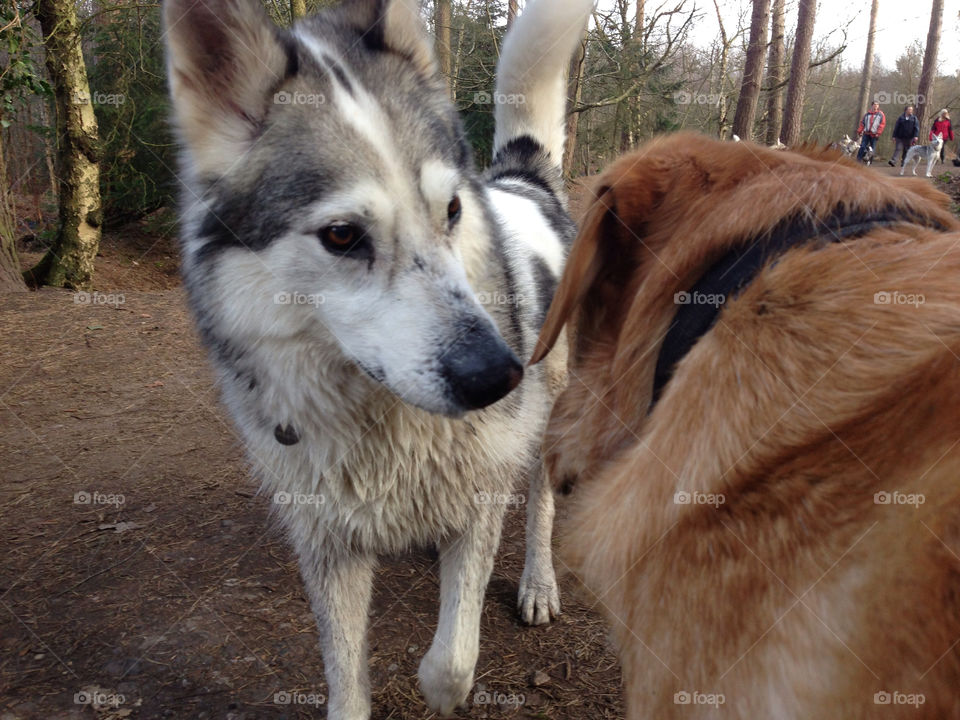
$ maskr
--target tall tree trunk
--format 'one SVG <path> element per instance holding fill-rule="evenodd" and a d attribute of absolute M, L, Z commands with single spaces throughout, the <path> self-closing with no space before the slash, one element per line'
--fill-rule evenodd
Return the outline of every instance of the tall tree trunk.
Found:
<path fill-rule="evenodd" d="M 307 13 L 306 4 L 305 0 L 290 0 L 290 5 L 291 21 L 294 22 L 299 19 L 305 17 Z"/>
<path fill-rule="evenodd" d="M 635 75 L 631 54 L 633 47 L 633 26 L 628 20 L 629 0 L 618 0 L 618 9 L 620 17 L 620 29 L 622 44 L 619 93 L 623 94 L 633 83 Z M 632 107 L 632 101 L 636 98 L 626 97 L 617 105 L 615 116 L 615 139 L 619 134 L 619 150 L 622 154 L 630 149 L 632 142 L 632 129 L 633 119 L 635 114 Z"/>
<path fill-rule="evenodd" d="M 645 0 L 637 0 L 637 6 L 633 29 L 628 50 L 628 56 L 633 60 L 631 64 L 637 77 L 643 77 L 645 73 L 644 43 L 643 38 L 644 6 Z M 627 99 L 628 115 L 628 121 L 627 132 L 624 138 L 624 150 L 628 150 L 639 143 L 640 133 L 640 104 L 639 91 Z"/>
<path fill-rule="evenodd" d="M 451 36 L 452 15 L 451 0 L 435 0 L 434 24 L 436 43 L 436 51 L 441 72 L 448 81 L 448 87 L 452 89 L 452 59 Z"/>
<path fill-rule="evenodd" d="M 874 44 L 879 0 L 872 0 L 869 29 L 867 40 L 867 44 L 861 80 L 858 102 L 858 112 L 856 122 L 858 123 L 866 112 L 870 103 L 870 91 L 871 87 L 874 57 Z"/>
<path fill-rule="evenodd" d="M 58 184 L 55 165 L 56 161 L 54 149 L 51 142 L 44 141 L 42 144 L 43 148 L 45 164 L 47 169 L 51 201 L 56 201 L 58 197 Z M 41 127 L 50 127 L 49 110 L 49 100 L 45 97 L 40 97 L 38 106 L 40 118 Z"/>
<path fill-rule="evenodd" d="M 35 9 L 43 34 L 47 66 L 53 86 L 57 113 L 56 123 L 58 148 L 59 208 L 58 232 L 53 245 L 37 266 L 23 273 L 27 282 L 34 286 L 43 284 L 80 289 L 90 288 L 101 232 L 102 214 L 99 187 L 99 142 L 96 122 L 82 53 L 74 0 L 38 0 Z"/>
<path fill-rule="evenodd" d="M 0 132 L 0 293 L 25 289 L 24 283 L 20 273 L 19 262 L 16 251 L 16 228 L 14 208 L 6 171 L 2 132 Z"/>
<path fill-rule="evenodd" d="M 582 93 L 582 77 L 586 51 L 586 39 L 584 39 L 571 60 L 568 79 L 568 96 L 572 104 L 571 111 L 567 117 L 565 158 L 564 165 L 567 175 L 573 177 L 573 166 L 577 144 L 577 137 L 579 126 L 580 112 L 576 111 L 576 107 L 580 104 Z"/>
<path fill-rule="evenodd" d="M 816 9 L 816 0 L 799 0 L 798 21 L 790 74 L 783 125 L 780 140 L 790 148 L 800 143 L 804 98 L 808 76 Z"/>
<path fill-rule="evenodd" d="M 766 142 L 769 146 L 776 144 L 779 139 L 781 130 L 783 113 L 783 89 L 781 85 L 784 78 L 785 32 L 785 0 L 773 0 L 771 28 L 771 39 L 768 57 L 767 84 L 769 88 L 767 102 L 767 119 Z"/>
<path fill-rule="evenodd" d="M 753 129 L 763 70 L 763 58 L 767 43 L 767 30 L 769 18 L 770 0 L 753 0 L 753 7 L 747 53 L 742 83 L 733 121 L 733 132 L 743 140 L 751 140 L 753 136 Z"/>
<path fill-rule="evenodd" d="M 637 0 L 637 9 L 635 21 L 635 28 L 634 32 L 637 44 L 642 54 L 645 45 L 644 38 L 645 8 L 645 0 Z"/>
<path fill-rule="evenodd" d="M 507 30 L 511 27 L 518 14 L 518 6 L 519 0 L 508 0 L 507 17 Z"/>
<path fill-rule="evenodd" d="M 943 9 L 944 5 L 943 0 L 933 0 L 928 34 L 922 69 L 917 94 L 916 113 L 921 130 L 921 140 L 925 140 L 923 133 L 924 124 L 927 119 L 927 110 L 932 97 L 942 25 Z"/>
<path fill-rule="evenodd" d="M 450 86 L 451 98 L 456 101 L 461 73 L 463 54 L 463 48 L 466 22 L 463 17 L 469 17 L 472 8 L 473 0 L 467 0 L 466 6 L 462 10 L 461 20 L 457 35 L 457 43 L 455 52 L 453 53 Z"/>
<path fill-rule="evenodd" d="M 830 93 L 824 93 L 822 99 L 812 126 L 810 129 L 809 134 L 815 137 L 820 135 L 820 124 L 826 111 L 827 106 L 832 100 Z M 837 87 L 840 72 L 842 68 L 842 64 L 838 58 L 833 61 L 834 70 L 829 87 L 831 90 Z"/>
<path fill-rule="evenodd" d="M 717 135 L 721 140 L 725 138 L 727 127 L 727 99 L 724 91 L 729 59 L 729 51 L 733 41 L 729 39 L 724 25 L 722 16 L 717 0 L 714 0 L 715 10 L 719 26 L 721 47 L 719 62 L 719 81 L 717 93 L 714 93 L 719 96 L 717 119 Z"/>

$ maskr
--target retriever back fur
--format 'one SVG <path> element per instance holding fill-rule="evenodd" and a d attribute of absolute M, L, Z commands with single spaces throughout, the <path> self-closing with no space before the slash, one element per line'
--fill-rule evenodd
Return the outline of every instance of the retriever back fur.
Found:
<path fill-rule="evenodd" d="M 616 163 L 597 180 L 596 199 L 587 214 L 541 336 L 537 358 L 568 322 L 571 326 L 571 382 L 555 406 L 545 442 L 545 458 L 556 481 L 575 487 L 569 519 L 561 528 L 561 555 L 603 610 L 622 658 L 629 718 L 756 717 L 795 718 L 960 717 L 960 448 L 960 226 L 948 211 L 949 200 L 927 184 L 869 175 L 834 153 L 811 148 L 783 153 L 680 134 L 658 139 Z M 761 272 L 741 295 L 727 303 L 714 326 L 679 363 L 658 404 L 646 417 L 658 351 L 676 310 L 673 300 L 733 244 L 751 239 L 799 212 L 822 218 L 838 207 L 864 213 L 895 206 L 918 220 L 841 243 L 791 250 Z"/>

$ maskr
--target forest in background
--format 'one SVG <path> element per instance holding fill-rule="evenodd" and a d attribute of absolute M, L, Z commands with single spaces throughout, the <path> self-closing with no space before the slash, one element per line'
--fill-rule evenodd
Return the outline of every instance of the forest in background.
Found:
<path fill-rule="evenodd" d="M 571 179 L 595 173 L 621 153 L 659 133 L 688 129 L 729 140 L 733 135 L 769 144 L 829 143 L 854 132 L 869 99 L 879 99 L 891 125 L 907 103 L 917 104 L 926 128 L 938 108 L 955 105 L 960 95 L 960 78 L 935 75 L 944 0 L 932 0 L 930 32 L 926 42 L 905 47 L 894 67 L 883 67 L 871 50 L 878 0 L 873 0 L 866 57 L 851 58 L 844 40 L 849 32 L 867 33 L 869 28 L 830 27 L 831 16 L 818 17 L 817 5 L 800 0 L 796 24 L 784 26 L 790 6 L 783 0 L 751 0 L 732 24 L 716 0 L 702 5 L 690 0 L 615 0 L 601 4 L 570 67 L 567 172 Z M 0 0 L 0 287 L 49 285 L 88 288 L 100 235 L 174 205 L 177 197 L 176 152 L 170 128 L 159 3 L 119 0 Z M 440 61 L 480 165 L 489 161 L 493 133 L 494 71 L 504 32 L 523 5 L 517 0 L 429 0 L 421 5 L 425 23 L 434 32 Z M 264 5 L 280 26 L 331 3 L 327 0 L 271 0 Z M 20 267 L 16 247 L 27 238 L 47 251 L 34 267 Z M 695 23 L 716 22 L 720 32 L 708 47 L 692 43 L 690 32 Z M 814 27 L 833 29 L 833 43 L 813 43 Z M 882 158 L 892 149 L 889 129 L 877 149 Z"/>

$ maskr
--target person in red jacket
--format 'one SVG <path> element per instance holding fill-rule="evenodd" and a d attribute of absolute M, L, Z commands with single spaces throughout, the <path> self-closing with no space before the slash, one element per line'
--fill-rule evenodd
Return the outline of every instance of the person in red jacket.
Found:
<path fill-rule="evenodd" d="M 942 164 L 945 160 L 945 155 L 946 143 L 954 140 L 954 137 L 948 109 L 942 109 L 938 114 L 934 122 L 928 138 L 932 141 L 937 134 L 941 134 L 944 141 L 940 151 L 940 160 Z"/>
<path fill-rule="evenodd" d="M 874 101 L 871 106 L 870 110 L 863 116 L 858 127 L 857 133 L 861 138 L 861 145 L 857 157 L 857 161 L 862 161 L 869 148 L 871 159 L 875 154 L 877 141 L 883 130 L 886 122 L 884 113 L 879 108 L 879 103 Z"/>

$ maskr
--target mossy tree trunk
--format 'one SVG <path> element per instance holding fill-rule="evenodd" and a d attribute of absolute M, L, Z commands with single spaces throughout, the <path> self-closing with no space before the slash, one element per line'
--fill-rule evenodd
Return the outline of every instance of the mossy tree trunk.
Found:
<path fill-rule="evenodd" d="M 99 245 L 102 214 L 99 187 L 99 145 L 97 128 L 82 51 L 74 0 L 38 0 L 35 10 L 43 34 L 47 66 L 54 89 L 56 112 L 59 209 L 58 231 L 53 245 L 37 266 L 23 273 L 25 280 L 32 286 L 46 285 L 84 289 L 91 287 L 95 260 Z"/>
<path fill-rule="evenodd" d="M 20 274 L 19 263 L 16 251 L 16 245 L 15 218 L 13 206 L 13 199 L 11 195 L 6 172 L 2 134 L 0 132 L 0 292 L 5 292 L 24 289 L 24 284 Z"/>

